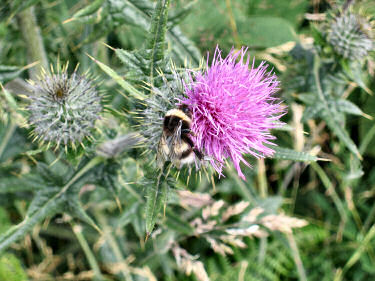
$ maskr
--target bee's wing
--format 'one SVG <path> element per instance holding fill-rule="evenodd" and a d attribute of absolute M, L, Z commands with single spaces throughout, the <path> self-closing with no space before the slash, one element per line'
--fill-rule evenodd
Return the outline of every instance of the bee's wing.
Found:
<path fill-rule="evenodd" d="M 178 126 L 175 129 L 173 134 L 168 141 L 169 141 L 169 146 L 170 150 L 169 154 L 169 158 L 173 160 L 174 159 L 179 159 L 181 152 L 181 132 L 182 122 L 180 122 Z"/>
<path fill-rule="evenodd" d="M 170 149 L 167 140 L 167 138 L 163 132 L 158 145 L 157 156 L 156 158 L 158 167 L 163 167 L 164 164 L 169 158 Z"/>

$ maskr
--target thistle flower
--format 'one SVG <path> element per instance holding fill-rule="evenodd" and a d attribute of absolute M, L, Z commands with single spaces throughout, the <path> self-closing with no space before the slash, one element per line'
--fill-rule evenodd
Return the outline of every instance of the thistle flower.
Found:
<path fill-rule="evenodd" d="M 96 120 L 100 118 L 99 114 L 102 109 L 101 103 L 101 99 L 93 83 L 84 75 L 80 75 L 76 71 L 69 77 L 66 65 L 61 72 L 54 73 L 53 68 L 51 74 L 43 72 L 41 78 L 37 81 L 30 81 L 32 88 L 32 95 L 30 95 L 30 104 L 27 108 L 29 112 L 29 123 L 34 127 L 33 134 L 35 137 L 43 142 L 54 143 L 57 147 L 61 143 L 67 146 L 70 142 L 73 146 L 77 143 L 82 142 L 84 138 L 89 137 L 92 129 Z"/>
<path fill-rule="evenodd" d="M 239 176 L 245 179 L 240 167 L 240 162 L 250 166 L 241 154 L 248 153 L 258 158 L 272 155 L 274 151 L 266 145 L 273 144 L 269 141 L 276 138 L 270 134 L 269 130 L 283 125 L 278 119 L 284 114 L 284 108 L 280 105 L 280 101 L 272 95 L 278 90 L 279 83 L 276 76 L 271 72 L 267 72 L 267 66 L 264 61 L 256 68 L 253 63 L 249 70 L 249 55 L 244 63 L 247 50 L 243 48 L 236 54 L 233 49 L 226 58 L 221 58 L 221 52 L 218 47 L 215 52 L 211 66 L 207 64 L 207 68 L 203 73 L 197 72 L 192 75 L 190 83 L 186 85 L 185 90 L 186 97 L 181 102 L 189 106 L 193 114 L 192 130 L 195 136 L 193 138 L 197 149 L 212 158 L 210 162 L 217 172 L 221 175 L 225 159 L 230 158 L 233 162 Z"/>
<path fill-rule="evenodd" d="M 352 60 L 359 60 L 367 56 L 368 52 L 374 48 L 374 44 L 372 39 L 370 35 L 371 31 L 371 27 L 369 23 L 363 18 L 357 15 L 347 12 L 334 19 L 333 20 L 330 27 L 328 31 L 327 38 L 328 41 L 335 51 L 337 53 L 343 57 Z"/>

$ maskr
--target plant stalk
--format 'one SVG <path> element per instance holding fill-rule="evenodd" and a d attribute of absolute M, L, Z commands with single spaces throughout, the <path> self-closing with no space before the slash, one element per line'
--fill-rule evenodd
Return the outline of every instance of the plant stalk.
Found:
<path fill-rule="evenodd" d="M 39 65 L 35 67 L 28 70 L 30 78 L 35 80 L 40 73 L 43 67 L 48 72 L 48 61 L 39 26 L 38 26 L 34 12 L 34 8 L 31 7 L 19 13 L 17 17 L 19 26 L 20 27 L 27 51 L 28 64 L 38 61 Z"/>
<path fill-rule="evenodd" d="M 72 229 L 78 241 L 81 246 L 92 269 L 97 280 L 104 280 L 103 276 L 102 275 L 98 264 L 93 253 L 90 248 L 90 247 L 85 238 L 82 232 L 82 226 L 77 224 L 71 223 Z"/>

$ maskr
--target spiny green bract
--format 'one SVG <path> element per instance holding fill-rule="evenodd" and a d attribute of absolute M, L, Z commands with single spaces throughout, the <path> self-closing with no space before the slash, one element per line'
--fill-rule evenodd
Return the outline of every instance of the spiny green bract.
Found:
<path fill-rule="evenodd" d="M 139 112 L 141 119 L 140 125 L 142 129 L 141 133 L 145 138 L 145 144 L 147 148 L 155 152 L 156 152 L 159 141 L 161 137 L 164 116 L 168 110 L 175 108 L 178 101 L 182 98 L 184 90 L 183 79 L 182 74 L 178 73 L 177 70 L 172 67 L 172 74 L 167 77 L 162 74 L 161 75 L 164 81 L 164 85 L 159 89 L 152 86 L 152 96 L 145 101 L 145 109 Z"/>
<path fill-rule="evenodd" d="M 358 60 L 363 58 L 367 56 L 368 52 L 373 49 L 374 45 L 370 34 L 371 28 L 370 24 L 363 18 L 357 15 L 347 12 L 333 19 L 328 32 L 327 37 L 328 42 L 331 44 L 335 51 L 337 53 L 343 57 L 352 60 Z"/>
<path fill-rule="evenodd" d="M 64 67 L 61 73 L 43 73 L 41 78 L 37 81 L 31 81 L 32 89 L 32 93 L 30 96 L 30 104 L 27 108 L 29 112 L 29 124 L 34 126 L 33 135 L 43 143 L 45 142 L 54 144 L 58 147 L 61 143 L 66 146 L 70 143 L 74 147 L 76 143 L 81 143 L 83 139 L 90 136 L 91 130 L 94 126 L 95 121 L 100 118 L 99 114 L 102 110 L 101 99 L 92 81 L 87 78 L 87 76 L 78 74 L 75 70 L 69 78 L 66 67 Z"/>

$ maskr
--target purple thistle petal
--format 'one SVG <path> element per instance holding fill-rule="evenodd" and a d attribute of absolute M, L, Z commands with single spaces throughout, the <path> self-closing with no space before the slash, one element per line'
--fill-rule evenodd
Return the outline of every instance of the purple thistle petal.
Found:
<path fill-rule="evenodd" d="M 185 88 L 186 98 L 180 101 L 190 107 L 193 116 L 192 131 L 196 134 L 193 138 L 197 149 L 202 151 L 206 155 L 214 158 L 209 162 L 221 176 L 226 157 L 231 159 L 240 177 L 245 179 L 240 167 L 240 162 L 250 166 L 241 155 L 247 153 L 257 158 L 261 158 L 272 155 L 274 151 L 265 144 L 274 144 L 269 141 L 276 138 L 269 133 L 270 129 L 283 126 L 279 119 L 285 112 L 285 108 L 280 105 L 281 101 L 273 96 L 277 92 L 279 83 L 275 74 L 267 71 L 267 65 L 263 61 L 256 69 L 253 62 L 249 70 L 250 58 L 247 54 L 247 48 L 242 48 L 238 53 L 232 49 L 227 58 L 221 58 L 221 50 L 217 47 L 210 67 L 207 58 L 207 67 L 204 73 L 194 71 L 190 77 L 190 83 Z"/>

